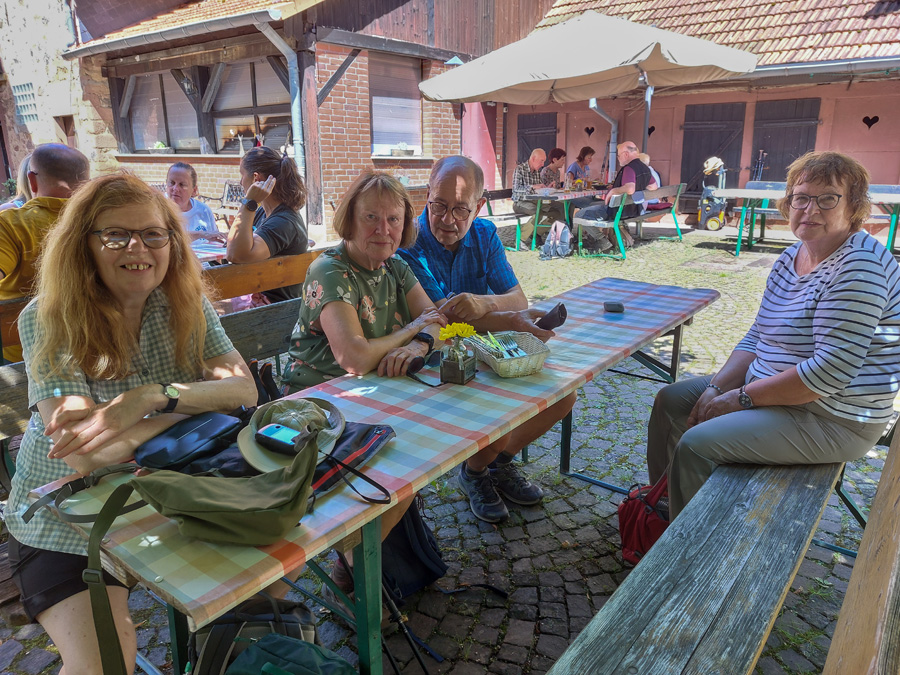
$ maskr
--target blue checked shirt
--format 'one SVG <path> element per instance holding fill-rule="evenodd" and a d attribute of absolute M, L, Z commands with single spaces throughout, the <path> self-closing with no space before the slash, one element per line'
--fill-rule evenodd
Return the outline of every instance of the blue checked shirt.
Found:
<path fill-rule="evenodd" d="M 119 380 L 90 381 L 80 369 L 69 375 L 56 375 L 41 379 L 35 378 L 35 366 L 30 359 L 38 325 L 36 300 L 29 303 L 19 316 L 19 329 L 28 379 L 29 403 L 32 415 L 21 445 L 5 519 L 10 532 L 19 542 L 37 548 L 86 556 L 86 540 L 44 507 L 27 525 L 21 518 L 28 505 L 27 495 L 31 490 L 74 473 L 73 469 L 61 459 L 49 459 L 50 439 L 43 434 L 44 424 L 36 406 L 40 400 L 73 394 L 88 397 L 99 403 L 106 402 L 135 387 L 152 383 L 189 382 L 201 379 L 201 372 L 189 372 L 177 365 L 174 355 L 174 336 L 169 327 L 169 306 L 167 297 L 161 289 L 155 289 L 149 297 L 143 312 L 138 352 L 132 357 L 133 374 Z M 204 298 L 203 309 L 207 324 L 203 358 L 208 360 L 232 351 L 233 347 L 209 301 Z"/>
<path fill-rule="evenodd" d="M 507 259 L 494 224 L 484 219 L 476 218 L 455 252 L 448 251 L 432 234 L 427 221 L 427 209 L 417 219 L 418 237 L 412 248 L 397 251 L 401 258 L 407 262 L 431 300 L 438 301 L 452 292 L 456 294 L 467 292 L 480 295 L 502 294 L 519 285 L 513 270 Z"/>

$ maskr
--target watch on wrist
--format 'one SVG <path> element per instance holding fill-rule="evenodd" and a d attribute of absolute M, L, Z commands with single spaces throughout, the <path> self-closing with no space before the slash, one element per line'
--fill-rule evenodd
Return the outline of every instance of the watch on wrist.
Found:
<path fill-rule="evenodd" d="M 751 397 L 746 393 L 744 385 L 743 387 L 742 385 L 739 391 L 739 396 L 738 401 L 741 406 L 746 409 L 750 409 L 754 407 L 754 404 Z"/>
<path fill-rule="evenodd" d="M 168 399 L 167 404 L 157 412 L 166 413 L 174 412 L 179 400 L 180 392 L 178 389 L 171 384 L 162 384 L 164 394 Z"/>
<path fill-rule="evenodd" d="M 427 345 L 427 351 L 426 356 L 431 354 L 434 348 L 434 340 L 433 336 L 428 333 L 424 332 L 418 332 L 411 340 L 417 340 L 423 342 Z"/>
<path fill-rule="evenodd" d="M 241 205 L 249 210 L 249 211 L 254 212 L 258 209 L 259 206 L 257 202 L 251 199 L 245 198 L 241 200 Z"/>

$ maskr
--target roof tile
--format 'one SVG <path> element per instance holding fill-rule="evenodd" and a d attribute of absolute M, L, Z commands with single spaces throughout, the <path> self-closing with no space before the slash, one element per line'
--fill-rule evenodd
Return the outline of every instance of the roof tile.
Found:
<path fill-rule="evenodd" d="M 900 3 L 892 2 L 873 3 L 862 0 L 795 0 L 791 2 L 771 2 L 766 0 L 595 0 L 558 0 L 538 27 L 564 21 L 588 9 L 693 36 L 711 40 L 719 44 L 748 50 L 758 55 L 760 65 L 873 57 L 900 56 L 900 14 L 896 11 Z"/>

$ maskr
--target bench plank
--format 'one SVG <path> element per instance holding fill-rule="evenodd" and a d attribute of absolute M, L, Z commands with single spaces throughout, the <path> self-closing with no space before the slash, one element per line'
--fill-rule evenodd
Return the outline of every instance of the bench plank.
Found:
<path fill-rule="evenodd" d="M 847 673 L 900 673 L 900 521 L 897 516 L 900 505 L 900 435 L 895 435 L 884 466 L 840 613 L 822 675 L 843 675 Z"/>
<path fill-rule="evenodd" d="M 219 317 L 223 328 L 237 350 L 246 361 L 254 358 L 263 359 L 278 355 L 287 351 L 293 329 L 298 319 L 302 299 L 298 298 L 260 307 L 253 308 Z"/>
<path fill-rule="evenodd" d="M 303 283 L 309 266 L 318 256 L 321 251 L 309 251 L 302 254 L 275 257 L 256 262 L 215 266 L 204 270 L 204 275 L 211 285 L 217 299 L 231 298 L 296 284 Z"/>
<path fill-rule="evenodd" d="M 751 673 L 791 582 L 805 554 L 840 471 L 840 464 L 787 467 L 765 466 L 723 466 L 717 470 L 660 539 L 548 673 L 554 675 L 579 672 L 606 673 L 639 672 L 643 674 L 704 673 L 714 672 Z"/>

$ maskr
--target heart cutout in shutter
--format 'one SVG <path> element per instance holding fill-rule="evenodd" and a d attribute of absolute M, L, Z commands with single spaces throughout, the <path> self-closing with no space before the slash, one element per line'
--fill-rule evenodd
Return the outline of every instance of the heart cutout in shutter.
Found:
<path fill-rule="evenodd" d="M 862 119 L 863 123 L 866 124 L 867 128 L 872 129 L 870 128 L 880 120 L 878 115 L 872 117 L 866 116 Z"/>
<path fill-rule="evenodd" d="M 585 127 L 584 130 L 585 132 L 588 136 L 589 137 L 594 133 L 595 129 L 592 125 L 591 127 Z"/>
<path fill-rule="evenodd" d="M 650 126 L 648 129 L 648 136 L 651 136 L 655 130 L 655 126 Z"/>

